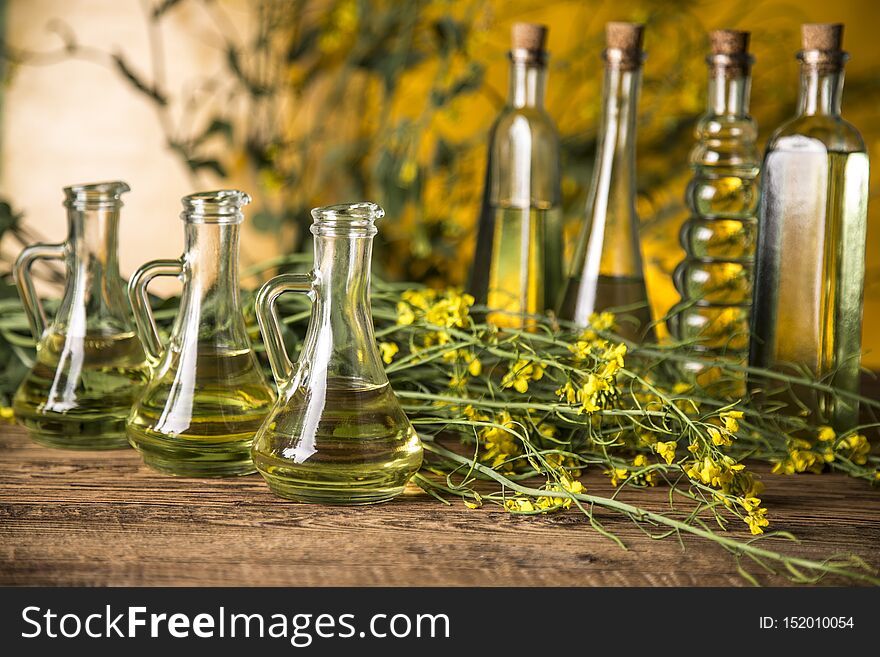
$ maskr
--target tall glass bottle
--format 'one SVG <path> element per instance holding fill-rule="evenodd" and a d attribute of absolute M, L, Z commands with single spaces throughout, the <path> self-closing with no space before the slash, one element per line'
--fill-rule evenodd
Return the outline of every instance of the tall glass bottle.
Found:
<path fill-rule="evenodd" d="M 669 316 L 669 329 L 675 337 L 708 356 L 725 358 L 744 366 L 747 360 L 754 254 L 757 229 L 759 155 L 756 147 L 757 125 L 749 114 L 750 70 L 753 60 L 748 51 L 749 32 L 720 30 L 710 33 L 711 53 L 707 59 L 709 67 L 708 108 L 696 125 L 697 142 L 691 153 L 690 160 L 693 176 L 685 193 L 690 216 L 681 229 L 680 238 L 686 257 L 677 268 L 673 278 L 682 300 Z M 745 391 L 745 377 L 722 374 L 721 370 L 693 361 L 687 367 L 700 383 L 720 386 L 730 395 L 741 396 Z"/>
<path fill-rule="evenodd" d="M 477 244 L 468 289 L 478 303 L 491 309 L 487 319 L 497 326 L 521 328 L 530 324 L 524 315 L 537 314 L 555 306 L 563 278 L 563 256 L 559 140 L 555 125 L 544 107 L 547 54 L 545 48 L 547 27 L 518 22 L 513 26 L 510 59 L 509 93 L 506 105 L 491 130 L 485 186 L 478 228 Z"/>
<path fill-rule="evenodd" d="M 635 163 L 637 103 L 643 54 L 642 47 L 643 25 L 611 22 L 606 25 L 605 74 L 602 115 L 592 182 L 587 205 L 585 221 L 581 230 L 559 311 L 561 317 L 586 327 L 591 313 L 619 308 L 619 333 L 630 340 L 654 340 L 640 248 L 639 223 L 635 208 L 636 185 Z"/>
<path fill-rule="evenodd" d="M 141 266 L 131 279 L 129 291 L 139 332 L 153 369 L 150 380 L 132 410 L 126 427 L 131 444 L 139 450 L 146 464 L 164 473 L 187 476 L 230 476 L 255 472 L 249 449 L 256 432 L 275 398 L 252 350 L 245 325 L 239 287 L 239 233 L 243 215 L 241 207 L 251 200 L 246 194 L 232 190 L 197 193 L 184 198 L 185 252 L 179 260 L 156 260 Z M 147 285 L 157 276 L 178 276 L 183 284 L 179 309 L 166 347 L 161 344 L 147 294 Z"/>
<path fill-rule="evenodd" d="M 36 244 L 25 249 L 15 264 L 14 275 L 37 346 L 35 363 L 18 388 L 13 401 L 14 414 L 35 441 L 56 448 L 101 449 L 127 447 L 124 424 L 136 396 L 147 379 L 148 369 L 125 294 L 125 285 L 118 268 L 118 225 L 122 194 L 130 190 L 125 182 L 116 181 L 72 186 L 64 189 L 68 221 L 68 239 L 61 244 Z M 35 260 L 44 258 L 64 260 L 67 274 L 62 301 L 52 322 L 48 323 L 30 276 L 30 266 Z"/>
<path fill-rule="evenodd" d="M 377 232 L 374 222 L 385 214 L 381 207 L 370 202 L 313 209 L 314 269 L 310 274 L 286 274 L 275 277 L 261 288 L 256 301 L 257 315 L 280 396 L 253 442 L 253 460 L 275 494 L 300 501 L 339 504 L 366 504 L 386 501 L 400 494 L 409 478 L 420 468 L 423 450 L 419 439 L 388 382 L 375 341 L 370 298 L 370 269 L 373 237 Z M 297 364 L 290 361 L 281 338 L 276 299 L 287 291 L 307 295 L 313 302 L 312 315 Z"/>
<path fill-rule="evenodd" d="M 797 115 L 778 129 L 768 143 L 762 174 L 762 188 L 750 353 L 750 365 L 778 370 L 789 367 L 808 372 L 843 390 L 858 392 L 864 278 L 869 164 L 864 142 L 858 131 L 840 116 L 844 64 L 848 55 L 841 50 L 843 26 L 838 24 L 809 24 L 803 26 L 803 50 L 799 53 L 801 77 Z M 817 422 L 829 424 L 841 432 L 857 425 L 858 409 L 856 402 L 798 387 L 791 389 L 754 377 L 755 388 L 777 400 L 788 401 L 792 414 L 809 408 Z"/>

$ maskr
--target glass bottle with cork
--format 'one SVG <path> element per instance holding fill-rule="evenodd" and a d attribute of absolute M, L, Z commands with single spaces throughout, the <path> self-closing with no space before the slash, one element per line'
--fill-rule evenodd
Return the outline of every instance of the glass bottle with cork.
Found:
<path fill-rule="evenodd" d="M 671 312 L 667 324 L 675 337 L 703 356 L 726 359 L 739 365 L 747 363 L 754 255 L 757 229 L 759 154 L 756 146 L 757 124 L 749 114 L 749 96 L 753 58 L 748 52 L 749 32 L 718 29 L 710 33 L 711 52 L 707 59 L 709 74 L 707 111 L 700 117 L 695 130 L 697 141 L 689 157 L 693 176 L 687 188 L 686 203 L 691 214 L 682 227 L 680 237 L 686 256 L 676 269 L 673 278 L 682 301 Z M 694 380 L 721 393 L 738 397 L 745 393 L 745 378 L 695 360 L 687 363 L 685 369 Z"/>
<path fill-rule="evenodd" d="M 639 223 L 635 208 L 636 190 L 635 163 L 637 102 L 644 53 L 642 49 L 643 24 L 612 22 L 606 25 L 605 73 L 602 112 L 593 177 L 587 204 L 585 220 L 581 230 L 559 310 L 560 317 L 586 327 L 593 313 L 608 310 L 619 311 L 618 332 L 627 339 L 653 341 L 654 336 L 644 274 L 639 235 Z"/>
<path fill-rule="evenodd" d="M 489 307 L 488 321 L 500 327 L 523 328 L 529 325 L 528 315 L 537 314 L 555 306 L 563 280 L 563 255 L 559 139 L 555 125 L 544 107 L 547 55 L 546 47 L 547 29 L 544 25 L 517 23 L 513 25 L 510 64 L 509 93 L 505 107 L 491 129 L 485 185 L 478 227 L 477 244 L 468 287 L 477 304 Z"/>
<path fill-rule="evenodd" d="M 802 26 L 801 75 L 797 115 L 775 131 L 768 143 L 763 166 L 749 362 L 752 366 L 813 376 L 846 392 L 858 392 L 864 283 L 869 163 L 864 142 L 858 130 L 840 116 L 844 65 L 849 56 L 842 49 L 843 24 L 807 24 Z M 786 412 L 802 415 L 808 411 L 817 423 L 828 424 L 840 432 L 857 426 L 859 405 L 850 397 L 834 395 L 811 388 L 754 376 L 749 378 L 758 399 L 786 404 Z"/>

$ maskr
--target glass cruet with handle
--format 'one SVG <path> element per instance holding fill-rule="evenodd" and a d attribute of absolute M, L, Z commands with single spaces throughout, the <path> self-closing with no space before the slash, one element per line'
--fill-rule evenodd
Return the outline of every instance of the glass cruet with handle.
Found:
<path fill-rule="evenodd" d="M 131 278 L 129 292 L 139 332 L 152 367 L 151 378 L 133 408 L 126 427 L 131 444 L 141 453 L 146 464 L 164 473 L 186 476 L 231 476 L 255 472 L 250 456 L 250 445 L 275 396 L 251 348 L 243 313 L 239 283 L 239 236 L 243 215 L 241 208 L 251 200 L 246 194 L 232 189 L 192 194 L 184 198 L 185 250 L 181 259 L 148 261 Z M 148 284 L 158 276 L 178 276 L 183 284 L 179 308 L 166 346 L 162 346 L 147 294 Z"/>
<path fill-rule="evenodd" d="M 148 368 L 125 294 L 125 282 L 118 271 L 118 223 L 122 204 L 121 195 L 130 190 L 126 182 L 114 181 L 70 186 L 64 189 L 68 223 L 67 241 L 56 244 L 36 244 L 25 248 L 15 263 L 14 276 L 36 344 L 36 359 L 17 390 L 12 403 L 15 415 L 35 441 L 52 447 L 82 449 L 103 449 L 127 447 L 125 420 L 140 389 L 147 380 Z M 64 260 L 66 272 L 64 292 L 55 317 L 48 322 L 29 270 L 38 259 Z"/>
<path fill-rule="evenodd" d="M 313 210 L 314 268 L 310 274 L 288 273 L 273 278 L 260 289 L 256 301 L 257 316 L 280 395 L 254 440 L 252 451 L 255 464 L 275 494 L 300 501 L 339 504 L 366 504 L 386 501 L 400 494 L 422 462 L 422 444 L 391 388 L 382 365 L 374 337 L 370 297 L 370 266 L 373 237 L 377 232 L 374 222 L 385 214 L 379 206 L 368 203 L 324 207 Z M 276 300 L 287 291 L 307 295 L 313 302 L 311 318 L 297 365 L 290 361 L 282 341 Z"/>

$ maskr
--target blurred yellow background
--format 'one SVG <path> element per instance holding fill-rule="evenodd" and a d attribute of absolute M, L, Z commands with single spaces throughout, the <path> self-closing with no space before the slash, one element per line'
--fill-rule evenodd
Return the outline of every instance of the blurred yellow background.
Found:
<path fill-rule="evenodd" d="M 654 315 L 659 318 L 678 299 L 668 276 L 681 257 L 678 238 L 693 122 L 704 107 L 706 30 L 726 27 L 751 30 L 755 60 L 751 108 L 761 128 L 761 141 L 794 110 L 800 22 L 845 22 L 844 44 L 850 54 L 843 115 L 861 129 L 871 154 L 880 151 L 880 55 L 874 31 L 880 16 L 880 4 L 870 0 L 718 2 L 646 0 L 626 2 L 460 0 L 456 2 L 263 1 L 259 2 L 14 0 L 3 4 L 6 49 L 0 193 L 20 216 L 17 227 L 55 241 L 65 232 L 60 187 L 71 183 L 123 178 L 132 185 L 122 225 L 122 264 L 126 273 L 147 259 L 177 255 L 182 245 L 178 198 L 194 189 L 237 185 L 255 196 L 242 251 L 247 264 L 306 246 L 304 232 L 310 206 L 367 198 L 382 203 L 388 212 L 377 253 L 378 269 L 385 277 L 460 285 L 467 275 L 483 178 L 486 132 L 506 97 L 509 30 L 515 20 L 548 23 L 551 59 L 547 104 L 562 133 L 565 210 L 574 231 L 583 207 L 592 164 L 601 93 L 603 26 L 608 19 L 646 21 L 646 59 L 639 125 L 639 209 Z M 880 166 L 872 167 L 863 363 L 880 369 L 880 268 L 873 255 L 880 245 Z M 7 263 L 22 245 L 11 233 L 0 244 Z"/>

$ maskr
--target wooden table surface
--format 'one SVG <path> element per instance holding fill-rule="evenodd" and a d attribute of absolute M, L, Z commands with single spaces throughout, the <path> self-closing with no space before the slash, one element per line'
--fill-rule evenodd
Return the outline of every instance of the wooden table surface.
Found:
<path fill-rule="evenodd" d="M 596 515 L 628 544 L 626 552 L 595 532 L 583 517 L 574 512 L 545 517 L 515 517 L 494 506 L 471 511 L 458 502 L 448 508 L 415 488 L 391 503 L 370 507 L 322 507 L 292 503 L 273 496 L 258 475 L 232 479 L 185 479 L 162 476 L 144 467 L 135 451 L 79 452 L 42 448 L 30 442 L 20 428 L 0 425 L 0 585 L 426 585 L 745 585 L 731 556 L 722 549 L 695 538 L 685 538 L 685 552 L 675 540 L 652 541 L 628 521 L 607 512 Z M 797 546 L 778 540 L 768 543 L 817 559 L 835 552 L 854 552 L 876 564 L 880 563 L 880 491 L 841 475 L 767 476 L 764 499 L 774 517 L 774 528 L 789 530 L 803 541 Z M 661 511 L 665 505 L 664 489 L 628 491 L 622 498 Z M 606 476 L 587 477 L 587 486 L 596 494 L 612 492 Z M 784 579 L 764 578 L 765 583 L 784 584 Z M 745 524 L 737 534 L 747 539 Z"/>

